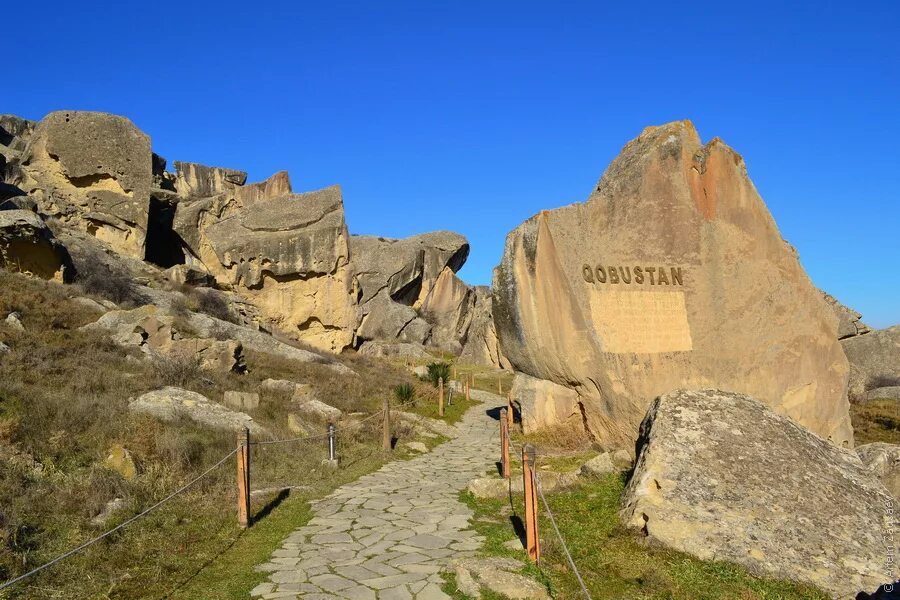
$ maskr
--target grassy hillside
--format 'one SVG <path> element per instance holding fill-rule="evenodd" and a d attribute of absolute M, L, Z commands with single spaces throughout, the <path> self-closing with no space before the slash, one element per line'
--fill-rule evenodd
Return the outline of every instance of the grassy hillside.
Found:
<path fill-rule="evenodd" d="M 248 374 L 216 373 L 169 361 L 148 361 L 113 344 L 104 333 L 79 330 L 101 314 L 72 300 L 80 290 L 0 272 L 0 316 L 19 311 L 26 331 L 19 332 L 0 321 L 0 337 L 12 350 L 0 358 L 0 509 L 0 582 L 10 579 L 111 528 L 167 495 L 213 464 L 235 447 L 234 433 L 205 429 L 189 421 L 165 423 L 127 411 L 128 399 L 165 385 L 177 385 L 220 401 L 226 390 L 258 391 L 261 380 L 271 377 L 311 383 L 320 399 L 344 410 L 374 415 L 397 383 L 413 381 L 407 371 L 353 356 L 344 361 L 359 375 L 346 377 L 320 365 L 295 363 L 263 354 L 247 353 Z M 305 518 L 306 500 L 375 468 L 389 457 L 380 450 L 380 419 L 376 418 L 338 437 L 342 466 L 335 472 L 320 464 L 326 452 L 323 441 L 255 447 L 252 458 L 252 489 L 277 488 L 254 496 L 253 512 L 262 518 L 257 526 L 243 533 L 237 528 L 233 457 L 193 488 L 153 514 L 26 582 L 0 594 L 4 598 L 159 598 L 180 589 L 193 590 L 180 598 L 241 598 L 258 577 L 249 569 Z M 249 413 L 276 438 L 297 437 L 287 426 L 290 398 L 262 391 L 260 408 Z M 137 468 L 137 476 L 130 480 L 104 464 L 114 447 L 127 448 Z M 210 582 L 207 573 L 223 560 L 244 562 L 239 580 Z M 121 507 L 103 522 L 92 522 L 114 498 L 121 498 Z M 413 432 L 397 426 L 395 433 L 407 439 Z M 296 486 L 286 499 L 276 489 Z M 430 392 L 416 382 L 424 402 Z M 324 432 L 325 423 L 311 423 Z"/>

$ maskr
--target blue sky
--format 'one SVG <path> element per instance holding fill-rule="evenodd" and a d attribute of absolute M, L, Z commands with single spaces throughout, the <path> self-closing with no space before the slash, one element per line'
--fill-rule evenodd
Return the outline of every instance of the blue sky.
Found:
<path fill-rule="evenodd" d="M 471 258 L 460 275 L 471 283 L 488 283 L 508 231 L 539 210 L 584 200 L 612 157 L 645 126 L 685 118 L 693 120 L 705 141 L 718 135 L 744 155 L 751 175 L 787 239 L 796 247 L 813 281 L 862 313 L 869 324 L 881 327 L 900 322 L 900 197 L 900 3 L 727 3 L 621 2 L 392 2 L 116 2 L 16 3 L 3 9 L 12 37 L 8 37 L 1 110 L 36 119 L 55 109 L 101 110 L 127 115 L 153 138 L 155 150 L 168 158 L 243 169 L 255 180 L 287 168 L 297 191 L 341 183 L 351 232 L 399 237 L 438 228 L 463 232 L 472 244 Z"/>

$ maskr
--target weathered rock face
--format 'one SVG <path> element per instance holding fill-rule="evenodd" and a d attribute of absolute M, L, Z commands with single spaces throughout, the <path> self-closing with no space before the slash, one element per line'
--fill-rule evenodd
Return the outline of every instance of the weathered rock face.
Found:
<path fill-rule="evenodd" d="M 460 356 L 460 361 L 466 363 L 504 369 L 512 369 L 511 365 L 503 354 L 498 340 L 494 323 L 492 305 L 492 294 L 490 288 L 477 285 L 474 289 L 474 303 L 471 320 L 467 333 L 464 346 Z"/>
<path fill-rule="evenodd" d="M 41 212 L 88 232 L 109 244 L 118 252 L 144 259 L 152 172 L 152 156 L 149 138 L 124 117 L 101 113 L 77 111 L 61 111 L 49 114 L 36 125 L 11 182 L 37 199 Z"/>
<path fill-rule="evenodd" d="M 420 314 L 433 325 L 431 339 L 431 344 L 437 347 L 458 354 L 462 351 L 462 347 L 467 335 L 473 314 L 475 299 L 475 292 L 456 276 L 455 272 L 447 266 L 440 274 L 420 307 Z"/>
<path fill-rule="evenodd" d="M 635 470 L 623 496 L 622 520 L 657 542 L 706 560 L 725 560 L 741 564 L 756 573 L 808 582 L 840 598 L 851 598 L 860 591 L 873 589 L 896 576 L 895 565 L 885 565 L 889 551 L 884 540 L 893 540 L 892 499 L 877 477 L 862 464 L 854 452 L 833 446 L 748 396 L 712 390 L 672 392 L 655 400 L 641 426 Z"/>
<path fill-rule="evenodd" d="M 900 446 L 881 442 L 877 442 L 860 446 L 855 449 L 857 455 L 866 467 L 873 472 L 896 499 L 900 500 Z"/>
<path fill-rule="evenodd" d="M 875 330 L 870 333 L 842 340 L 841 344 L 851 367 L 850 387 L 852 401 L 863 401 L 867 399 L 867 392 L 874 389 L 900 385 L 900 324 L 885 329 Z"/>
<path fill-rule="evenodd" d="M 832 308 L 838 319 L 838 338 L 843 339 L 869 333 L 872 329 L 861 321 L 862 315 L 839 302 L 836 298 L 824 292 L 822 292 L 826 301 Z"/>
<path fill-rule="evenodd" d="M 28 210 L 0 210 L 0 268 L 32 275 L 44 279 L 62 282 L 71 280 L 72 274 L 71 260 L 64 246 L 56 240 L 50 230 L 37 214 Z"/>
<path fill-rule="evenodd" d="M 198 393 L 174 387 L 164 387 L 164 388 L 146 393 L 130 401 L 129 408 L 132 412 L 147 414 L 165 421 L 176 421 L 186 418 L 206 427 L 217 429 L 240 431 L 246 426 L 254 436 L 264 434 L 266 430 L 245 413 L 231 410 L 213 401 Z"/>
<path fill-rule="evenodd" d="M 280 328 L 321 349 L 337 352 L 352 345 L 357 316 L 349 259 L 348 236 L 340 190 L 337 186 L 313 192 L 265 198 L 265 185 L 248 194 L 255 202 L 247 204 L 240 193 L 179 203 L 175 219 L 175 229 L 186 243 L 192 256 L 206 268 L 220 285 L 229 287 L 246 297 Z M 284 177 L 270 180 L 269 190 L 280 190 L 285 186 Z M 202 181 L 213 181 L 207 187 L 214 191 L 221 180 L 211 177 Z M 237 206 L 226 198 L 239 198 Z"/>
<path fill-rule="evenodd" d="M 848 366 L 837 339 L 837 319 L 819 292 L 810 282 L 791 247 L 783 239 L 748 176 L 742 158 L 717 138 L 703 146 L 693 126 L 687 121 L 649 128 L 627 145 L 608 169 L 587 202 L 540 213 L 509 233 L 502 262 L 495 271 L 493 309 L 502 352 L 517 370 L 576 390 L 586 426 L 605 446 L 623 446 L 632 443 L 650 400 L 672 389 L 714 386 L 750 394 L 836 444 L 853 444 L 846 392 Z"/>

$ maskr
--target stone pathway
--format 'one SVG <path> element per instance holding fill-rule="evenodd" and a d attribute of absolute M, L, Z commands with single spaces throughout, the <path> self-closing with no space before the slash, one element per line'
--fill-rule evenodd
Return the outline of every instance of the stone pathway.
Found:
<path fill-rule="evenodd" d="M 484 403 L 471 408 L 458 425 L 459 436 L 428 453 L 408 461 L 395 461 L 370 474 L 340 488 L 312 505 L 315 515 L 308 524 L 292 533 L 270 559 L 257 569 L 270 572 L 269 581 L 256 587 L 250 596 L 266 599 L 283 598 L 369 600 L 436 600 L 450 598 L 440 588 L 443 581 L 439 573 L 452 559 L 472 556 L 484 540 L 468 528 L 472 511 L 458 500 L 459 493 L 470 479 L 482 475 L 495 465 L 498 422 L 486 415 L 486 410 L 506 403 L 500 396 L 481 392 L 476 397 Z"/>

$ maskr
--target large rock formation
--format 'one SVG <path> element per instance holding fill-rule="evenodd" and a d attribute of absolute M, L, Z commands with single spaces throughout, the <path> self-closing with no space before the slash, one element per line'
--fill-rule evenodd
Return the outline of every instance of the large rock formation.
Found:
<path fill-rule="evenodd" d="M 511 365 L 502 352 L 497 336 L 493 317 L 491 288 L 484 286 L 475 286 L 474 291 L 474 305 L 472 309 L 472 316 L 463 349 L 460 355 L 460 361 L 466 363 L 505 369 L 510 369 Z"/>
<path fill-rule="evenodd" d="M 749 178 L 742 158 L 717 138 L 704 145 L 691 123 L 684 121 L 646 129 L 611 164 L 587 202 L 537 214 L 509 234 L 501 263 L 494 274 L 494 318 L 503 353 L 518 371 L 576 390 L 579 399 L 569 418 L 582 418 L 595 437 L 606 446 L 630 445 L 649 403 L 662 393 L 679 388 L 717 387 L 750 394 L 838 445 L 853 444 L 846 394 L 848 366 L 837 338 L 837 318 L 805 274 L 792 247 L 785 242 Z M 541 414 L 558 414 L 559 410 L 541 410 Z"/>
<path fill-rule="evenodd" d="M 350 251 L 360 307 L 360 323 L 357 334 L 361 341 L 375 340 L 423 343 L 431 341 L 433 323 L 423 318 L 424 312 L 415 310 L 422 306 L 445 271 L 451 276 L 463 266 L 468 255 L 469 247 L 467 240 L 461 235 L 445 231 L 440 231 L 413 236 L 400 240 L 369 236 L 351 236 Z M 448 321 L 452 318 L 431 309 L 429 317 Z M 441 330 L 437 337 L 444 339 L 445 330 Z"/>
<path fill-rule="evenodd" d="M 0 214 L 0 269 L 29 274 L 44 279 L 62 282 L 71 280 L 73 274 L 70 257 L 64 246 L 57 241 L 50 230 L 37 214 L 28 210 L 2 210 Z"/>
<path fill-rule="evenodd" d="M 150 139 L 126 118 L 103 113 L 76 111 L 52 112 L 36 125 L 15 167 L 11 182 L 37 200 L 41 212 L 94 235 L 107 243 L 118 252 L 144 259 L 152 174 Z"/>
<path fill-rule="evenodd" d="M 879 388 L 888 388 L 900 385 L 900 324 L 895 326 L 842 340 L 841 344 L 851 366 L 850 393 L 852 401 L 861 402 L 867 399 L 867 392 Z"/>
<path fill-rule="evenodd" d="M 202 198 L 188 198 L 179 202 L 172 227 L 185 243 L 187 263 L 208 270 L 219 285 L 235 290 L 259 307 L 263 315 L 287 332 L 320 349 L 337 352 L 352 345 L 357 318 L 349 259 L 348 235 L 340 188 L 336 186 L 302 194 L 292 194 L 285 174 L 278 174 L 266 182 L 241 188 L 242 175 L 234 171 L 193 167 L 188 170 L 182 162 L 175 184 L 186 192 L 213 193 L 218 195 Z"/>
<path fill-rule="evenodd" d="M 871 590 L 897 576 L 896 564 L 888 557 L 895 556 L 893 500 L 875 474 L 864 466 L 854 452 L 833 446 L 748 396 L 712 390 L 678 391 L 660 397 L 652 405 L 641 426 L 635 470 L 623 496 L 622 520 L 655 541 L 706 560 L 724 560 L 741 564 L 753 572 L 811 583 L 840 598 L 852 598 L 858 591 Z"/>
<path fill-rule="evenodd" d="M 829 294 L 822 292 L 826 301 L 832 308 L 838 319 L 838 339 L 844 339 L 871 332 L 871 328 L 861 321 L 862 315 L 858 312 L 846 306 Z"/>
<path fill-rule="evenodd" d="M 474 311 L 475 291 L 458 278 L 450 267 L 446 267 L 440 274 L 420 307 L 420 314 L 432 324 L 431 345 L 457 354 L 461 352 L 469 330 Z"/>

